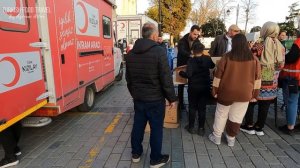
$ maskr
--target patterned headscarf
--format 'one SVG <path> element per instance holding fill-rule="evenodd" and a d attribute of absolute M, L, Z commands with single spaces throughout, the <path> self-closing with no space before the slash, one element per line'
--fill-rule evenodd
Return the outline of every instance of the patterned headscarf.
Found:
<path fill-rule="evenodd" d="M 278 24 L 273 22 L 266 22 L 263 26 L 260 32 L 261 37 L 263 38 L 264 44 L 264 49 L 261 56 L 261 64 L 273 69 L 275 63 L 283 63 L 284 48 L 280 42 L 277 38 L 278 35 L 280 30 Z"/>

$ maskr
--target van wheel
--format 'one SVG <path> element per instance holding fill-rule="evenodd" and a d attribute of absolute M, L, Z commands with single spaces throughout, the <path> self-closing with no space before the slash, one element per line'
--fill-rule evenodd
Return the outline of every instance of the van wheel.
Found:
<path fill-rule="evenodd" d="M 121 63 L 119 72 L 117 76 L 115 77 L 115 81 L 121 81 L 123 76 L 123 71 L 124 73 L 123 68 L 123 63 Z"/>
<path fill-rule="evenodd" d="M 80 105 L 78 107 L 79 111 L 83 112 L 87 112 L 91 110 L 94 107 L 95 103 L 95 93 L 92 87 L 87 87 L 85 93 L 84 102 Z"/>

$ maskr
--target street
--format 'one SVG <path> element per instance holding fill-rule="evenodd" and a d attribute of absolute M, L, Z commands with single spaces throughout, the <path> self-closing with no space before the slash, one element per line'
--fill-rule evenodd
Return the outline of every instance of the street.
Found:
<path fill-rule="evenodd" d="M 123 168 L 132 167 L 136 168 L 149 167 L 150 161 L 149 133 L 145 133 L 144 142 L 144 153 L 139 163 L 131 163 L 131 151 L 130 136 L 134 115 L 132 99 L 127 90 L 126 81 L 123 79 L 101 93 L 97 94 L 96 104 L 94 108 L 91 112 L 81 113 L 74 110 L 53 118 L 52 123 L 44 127 L 38 128 L 24 128 L 22 137 L 20 143 L 20 147 L 22 152 L 20 163 L 17 167 L 24 168 L 45 167 L 51 167 L 55 168 L 66 167 L 72 168 L 77 167 L 87 168 L 92 167 Z M 222 139 L 221 145 L 217 146 L 210 142 L 207 137 L 211 131 L 213 121 L 215 106 L 211 105 L 207 108 L 206 132 L 204 137 L 189 134 L 184 128 L 187 122 L 186 111 L 182 116 L 180 123 L 180 127 L 176 129 L 164 129 L 163 152 L 171 155 L 171 162 L 164 167 L 181 168 L 214 167 L 218 168 L 225 167 L 287 167 L 289 168 L 300 167 L 300 134 L 293 136 L 285 135 L 276 129 L 274 123 L 274 117 L 273 106 L 272 104 L 267 121 L 267 125 L 264 129 L 266 135 L 259 137 L 255 135 L 247 135 L 241 132 L 237 137 L 237 141 L 234 147 L 228 147 L 225 139 Z M 279 108 L 279 125 L 284 124 L 284 115 Z M 2 158 L 4 154 L 2 148 L 0 148 L 0 157 Z M 279 100 L 278 107 L 282 105 L 282 100 Z M 185 102 L 187 105 L 187 97 Z"/>

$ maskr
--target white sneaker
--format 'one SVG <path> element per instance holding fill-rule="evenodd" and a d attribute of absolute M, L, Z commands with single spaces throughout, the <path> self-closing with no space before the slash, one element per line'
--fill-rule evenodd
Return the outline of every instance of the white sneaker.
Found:
<path fill-rule="evenodd" d="M 235 137 L 231 137 L 226 134 L 225 133 L 228 144 L 229 147 L 233 147 L 235 143 Z"/>
<path fill-rule="evenodd" d="M 214 143 L 214 144 L 219 145 L 221 144 L 221 137 L 218 137 L 216 136 L 212 133 L 211 133 L 208 138 L 210 138 L 208 139 Z"/>

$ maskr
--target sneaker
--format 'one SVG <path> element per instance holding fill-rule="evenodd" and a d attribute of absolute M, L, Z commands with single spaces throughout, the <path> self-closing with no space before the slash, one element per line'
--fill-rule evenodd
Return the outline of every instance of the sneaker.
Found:
<path fill-rule="evenodd" d="M 255 128 L 255 134 L 258 136 L 263 136 L 264 134 L 263 130 L 261 129 L 263 128 L 256 128 L 255 126 L 254 130 Z"/>
<path fill-rule="evenodd" d="M 199 136 L 204 136 L 205 133 L 205 129 L 203 128 L 198 128 L 197 133 Z"/>
<path fill-rule="evenodd" d="M 254 135 L 255 133 L 255 131 L 253 127 L 249 127 L 248 125 L 242 125 L 240 128 L 241 131 L 251 135 Z"/>
<path fill-rule="evenodd" d="M 282 132 L 286 134 L 291 135 L 293 134 L 294 130 L 289 129 L 287 126 L 288 125 L 284 125 L 277 128 Z"/>
<path fill-rule="evenodd" d="M 190 134 L 196 134 L 196 130 L 194 128 L 190 128 L 189 125 L 186 125 L 185 128 Z"/>
<path fill-rule="evenodd" d="M 219 145 L 221 144 L 221 137 L 216 137 L 212 132 L 209 136 L 209 140 L 213 142 L 214 144 Z"/>
<path fill-rule="evenodd" d="M 136 154 L 132 154 L 132 162 L 137 163 L 141 160 L 140 159 L 141 155 Z"/>
<path fill-rule="evenodd" d="M 17 146 L 14 151 L 15 155 L 16 156 L 20 156 L 22 154 L 20 148 Z"/>
<path fill-rule="evenodd" d="M 228 144 L 229 147 L 233 147 L 235 143 L 235 137 L 231 137 L 226 134 L 225 133 Z"/>
<path fill-rule="evenodd" d="M 4 168 L 17 165 L 19 162 L 20 161 L 16 158 L 3 158 L 0 162 L 0 168 Z"/>
<path fill-rule="evenodd" d="M 158 161 L 155 162 L 155 161 L 150 160 L 150 168 L 159 168 L 163 166 L 169 162 L 170 160 L 170 156 L 168 155 L 162 155 L 162 158 Z"/>

